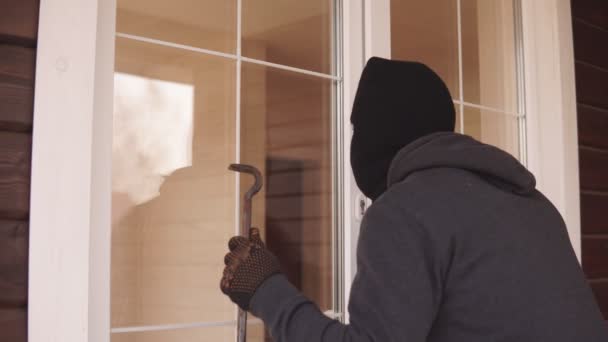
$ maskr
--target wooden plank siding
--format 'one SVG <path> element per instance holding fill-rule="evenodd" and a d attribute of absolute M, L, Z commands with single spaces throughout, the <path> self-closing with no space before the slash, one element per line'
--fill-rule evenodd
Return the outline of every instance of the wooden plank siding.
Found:
<path fill-rule="evenodd" d="M 577 99 L 578 103 L 602 109 L 608 108 L 608 70 L 580 61 L 576 61 L 575 66 L 576 89 Z"/>
<path fill-rule="evenodd" d="M 598 281 L 591 280 L 590 283 L 593 291 L 597 299 L 600 303 L 608 302 L 608 281 L 604 280 L 596 280 Z M 604 316 L 604 317 L 608 317 L 608 308 L 602 305 L 600 308 Z"/>
<path fill-rule="evenodd" d="M 580 103 L 577 107 L 578 117 L 578 133 L 579 145 L 587 147 L 602 149 L 608 149 L 608 139 L 605 138 L 608 131 L 608 112 L 600 108 L 591 107 Z"/>
<path fill-rule="evenodd" d="M 34 77 L 35 61 L 35 49 L 0 43 L 0 130 L 7 131 L 30 132 L 32 128 L 33 112 Z"/>
<path fill-rule="evenodd" d="M 608 262 L 604 261 L 608 259 L 608 236 L 601 235 L 597 236 L 591 235 L 585 235 L 582 240 L 582 246 L 585 252 L 583 255 L 583 268 L 586 274 L 589 279 L 601 279 L 608 278 Z"/>
<path fill-rule="evenodd" d="M 0 341 L 22 342 L 27 340 L 27 291 L 30 181 L 31 165 L 31 149 L 33 114 L 35 68 L 39 7 L 39 0 L 5 0 L 0 3 Z"/>
<path fill-rule="evenodd" d="M 572 8 L 572 12 L 574 20 L 580 20 L 594 26 L 608 30 L 608 7 L 605 1 L 601 0 L 571 0 Z"/>
<path fill-rule="evenodd" d="M 582 145 L 579 149 L 580 181 L 581 190 L 588 191 L 593 191 L 608 192 L 608 150 L 591 148 Z"/>
<path fill-rule="evenodd" d="M 608 70 L 608 44 L 599 44 L 597 42 L 608 41 L 608 29 L 604 30 L 598 28 L 590 25 L 586 22 L 575 18 L 573 21 L 573 36 L 577 44 L 576 51 L 576 60 L 591 65 Z"/>
<path fill-rule="evenodd" d="M 26 133 L 0 132 L 0 219 L 4 219 L 27 220 L 29 212 L 29 202 L 31 162 L 31 134 Z"/>
<path fill-rule="evenodd" d="M 582 257 L 583 268 L 590 282 L 604 316 L 608 319 L 608 225 L 605 214 L 608 210 L 608 2 L 597 0 L 572 0 L 573 29 L 578 113 L 579 155 L 581 197 Z"/>
<path fill-rule="evenodd" d="M 37 43 L 38 20 L 39 14 L 39 0 L 4 0 L 0 2 L 0 41 L 8 44 L 29 47 L 35 47 Z"/>
<path fill-rule="evenodd" d="M 606 218 L 606 211 L 608 207 L 608 194 L 597 192 L 588 192 L 583 190 L 581 193 L 581 213 L 582 233 L 583 235 L 594 234 L 604 234 L 608 235 L 608 221 Z"/>

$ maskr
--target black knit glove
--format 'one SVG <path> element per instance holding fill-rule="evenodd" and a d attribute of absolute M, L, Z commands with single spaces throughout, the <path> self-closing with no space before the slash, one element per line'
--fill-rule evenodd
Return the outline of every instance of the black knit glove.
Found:
<path fill-rule="evenodd" d="M 249 238 L 238 236 L 231 238 L 228 244 L 230 251 L 225 257 L 224 260 L 226 266 L 224 270 L 220 286 L 223 293 L 230 297 L 231 300 L 243 310 L 248 310 L 250 301 L 258 287 L 268 278 L 273 275 L 281 272 L 278 260 L 270 251 L 266 249 L 265 245 L 261 239 L 258 228 L 252 228 L 250 234 Z"/>

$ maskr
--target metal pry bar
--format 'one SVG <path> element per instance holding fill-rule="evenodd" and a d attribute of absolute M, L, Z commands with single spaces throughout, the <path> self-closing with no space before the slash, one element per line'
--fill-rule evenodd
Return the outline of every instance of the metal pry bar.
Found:
<path fill-rule="evenodd" d="M 250 234 L 252 214 L 252 197 L 261 190 L 263 183 L 263 178 L 261 173 L 255 166 L 244 164 L 230 164 L 229 170 L 237 172 L 250 174 L 254 176 L 254 183 L 246 193 L 244 194 L 242 204 L 242 216 L 240 230 L 240 235 L 249 238 Z M 237 323 L 237 342 L 246 342 L 247 312 L 239 308 Z"/>

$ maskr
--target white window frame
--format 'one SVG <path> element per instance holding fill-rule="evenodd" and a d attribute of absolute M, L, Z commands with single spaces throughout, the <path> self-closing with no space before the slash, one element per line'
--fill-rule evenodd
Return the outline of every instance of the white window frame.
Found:
<path fill-rule="evenodd" d="M 33 142 L 30 228 L 28 333 L 30 342 L 60 341 L 65 342 L 109 342 L 110 333 L 110 176 L 111 146 L 106 139 L 111 136 L 116 0 L 48 0 L 41 2 L 36 77 Z M 573 52 L 569 0 L 536 0 L 522 2 L 524 44 L 528 155 L 529 167 L 537 175 L 539 186 L 564 214 L 576 252 L 580 254 L 580 233 L 577 142 Z M 350 0 L 342 2 L 344 79 L 342 103 L 345 113 L 349 113 L 359 75 L 367 58 L 373 55 L 390 57 L 390 29 L 390 2 L 386 0 Z M 346 119 L 342 128 L 344 191 L 344 249 L 343 253 L 345 289 L 343 303 L 347 300 L 355 271 L 355 253 L 359 222 L 356 210 L 361 196 L 349 171 L 350 122 Z"/>

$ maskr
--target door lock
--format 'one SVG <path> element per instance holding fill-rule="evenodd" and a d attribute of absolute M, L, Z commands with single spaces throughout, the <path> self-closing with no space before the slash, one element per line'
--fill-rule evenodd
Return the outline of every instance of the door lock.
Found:
<path fill-rule="evenodd" d="M 369 206 L 369 199 L 362 194 L 358 193 L 355 200 L 355 209 L 354 207 L 355 218 L 359 221 L 361 221 L 365 213 Z"/>

